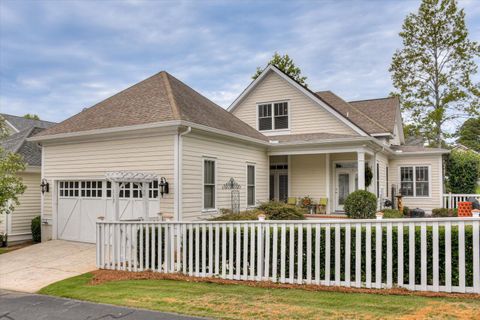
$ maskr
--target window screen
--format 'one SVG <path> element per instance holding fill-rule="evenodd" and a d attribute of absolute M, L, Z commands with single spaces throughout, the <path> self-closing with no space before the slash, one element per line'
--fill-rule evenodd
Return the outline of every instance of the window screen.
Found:
<path fill-rule="evenodd" d="M 215 160 L 204 160 L 204 209 L 211 209 L 215 208 Z"/>
<path fill-rule="evenodd" d="M 429 175 L 428 168 L 427 166 L 423 166 L 421 167 L 416 167 L 415 170 L 415 184 L 416 196 L 429 196 Z"/>
<path fill-rule="evenodd" d="M 279 103 L 275 103 L 274 105 L 275 125 L 275 129 L 288 129 L 288 103 L 286 102 L 283 102 Z"/>
<path fill-rule="evenodd" d="M 255 166 L 253 165 L 248 165 L 247 168 L 247 205 L 250 206 L 254 206 L 255 204 Z"/>
<path fill-rule="evenodd" d="M 272 130 L 272 111 L 271 109 L 272 105 L 270 104 L 263 104 L 258 106 L 258 116 L 259 130 Z"/>
<path fill-rule="evenodd" d="M 414 194 L 414 190 L 413 167 L 401 167 L 400 172 L 401 184 L 402 194 L 406 196 L 413 196 Z"/>

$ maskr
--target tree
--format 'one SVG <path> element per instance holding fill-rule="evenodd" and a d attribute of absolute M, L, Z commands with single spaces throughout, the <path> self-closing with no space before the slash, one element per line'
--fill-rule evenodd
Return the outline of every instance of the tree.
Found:
<path fill-rule="evenodd" d="M 20 204 L 18 198 L 19 195 L 24 193 L 26 187 L 22 182 L 22 178 L 16 174 L 25 169 L 25 164 L 21 156 L 7 151 L 0 147 L 0 214 L 13 212 L 15 206 Z"/>
<path fill-rule="evenodd" d="M 447 186 L 449 192 L 461 194 L 471 194 L 475 193 L 480 170 L 480 156 L 471 150 L 466 151 L 462 150 L 453 150 L 448 157 L 446 168 Z"/>
<path fill-rule="evenodd" d="M 23 116 L 23 117 L 27 119 L 36 120 L 40 120 L 39 116 L 35 114 L 30 114 L 28 113 Z"/>
<path fill-rule="evenodd" d="M 282 71 L 301 84 L 307 86 L 306 82 L 307 77 L 302 76 L 300 68 L 295 65 L 294 61 L 290 58 L 288 54 L 280 55 L 276 51 L 267 65 L 273 65 Z M 251 78 L 255 80 L 262 73 L 264 69 L 258 66 L 256 72 Z"/>
<path fill-rule="evenodd" d="M 478 152 L 480 152 L 480 117 L 475 118 L 471 118 L 465 121 L 462 125 L 457 132 L 456 136 L 458 137 L 457 142 Z"/>
<path fill-rule="evenodd" d="M 468 39 L 468 31 L 465 24 L 465 14 L 463 9 L 458 10 L 456 0 L 423 0 L 417 13 L 409 14 L 404 21 L 400 35 L 403 41 L 403 49 L 395 51 L 390 68 L 392 75 L 393 84 L 402 102 L 402 111 L 406 111 L 426 139 L 434 146 L 440 147 L 444 138 L 450 137 L 450 133 L 445 128 L 445 124 L 453 120 L 471 115 L 479 115 L 480 84 L 472 83 L 472 75 L 476 74 L 477 68 L 474 59 L 480 55 L 480 47 L 478 43 Z"/>
<path fill-rule="evenodd" d="M 7 137 L 9 135 L 9 131 L 8 131 L 5 119 L 1 114 L 0 116 L 0 139 Z"/>

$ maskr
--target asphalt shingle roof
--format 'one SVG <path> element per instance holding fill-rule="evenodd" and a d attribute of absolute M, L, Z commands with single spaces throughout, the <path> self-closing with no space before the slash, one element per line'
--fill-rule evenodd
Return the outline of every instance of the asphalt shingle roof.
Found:
<path fill-rule="evenodd" d="M 108 128 L 128 126 L 175 120 L 183 120 L 265 141 L 269 140 L 265 136 L 224 109 L 214 103 L 165 71 L 162 71 L 108 98 L 62 122 L 42 132 L 37 136 L 43 136 Z"/>
<path fill-rule="evenodd" d="M 10 136 L 0 141 L 0 146 L 6 150 L 15 153 L 20 154 L 24 159 L 27 164 L 31 166 L 41 166 L 41 147 L 35 142 L 26 141 L 26 139 L 46 129 L 35 127 L 31 127 L 31 128 L 21 131 Z"/>
<path fill-rule="evenodd" d="M 42 120 L 38 120 L 28 119 L 21 116 L 18 116 L 6 114 L 1 113 L 0 115 L 4 117 L 10 124 L 16 128 L 19 132 L 22 131 L 29 129 L 33 127 L 43 128 L 47 128 L 52 126 L 56 123 Z"/>
<path fill-rule="evenodd" d="M 396 97 L 386 97 L 388 98 L 371 99 L 367 100 L 351 101 L 349 103 L 365 114 L 367 115 L 378 123 L 379 123 L 388 130 L 387 132 L 393 133 L 395 125 L 397 113 L 397 109 L 399 108 L 399 99 Z"/>

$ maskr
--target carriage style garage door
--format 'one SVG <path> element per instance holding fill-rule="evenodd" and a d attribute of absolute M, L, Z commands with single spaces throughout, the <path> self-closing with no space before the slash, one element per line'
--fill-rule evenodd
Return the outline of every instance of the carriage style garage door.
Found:
<path fill-rule="evenodd" d="M 59 239 L 94 243 L 96 239 L 95 230 L 95 223 L 98 217 L 104 216 L 107 219 L 113 217 L 114 209 L 111 183 L 104 180 L 86 181 L 58 181 L 57 222 L 57 235 Z M 131 183 L 124 183 L 120 185 L 120 219 L 123 220 L 133 219 L 141 217 L 143 212 L 143 204 L 141 188 L 141 184 Z M 149 213 L 150 217 L 158 217 L 159 207 L 159 196 L 158 181 L 150 182 L 149 195 Z"/>

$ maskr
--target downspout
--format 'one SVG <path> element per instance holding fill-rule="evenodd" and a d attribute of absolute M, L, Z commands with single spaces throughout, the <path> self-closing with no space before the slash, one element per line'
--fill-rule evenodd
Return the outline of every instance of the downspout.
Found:
<path fill-rule="evenodd" d="M 174 206 L 176 210 L 174 219 L 177 221 L 181 221 L 182 215 L 182 187 L 180 186 L 182 181 L 182 171 L 183 141 L 182 137 L 188 134 L 192 131 L 192 127 L 188 126 L 185 131 L 181 132 L 179 131 L 176 136 L 177 153 L 176 156 L 176 165 L 177 169 L 175 172 L 175 185 L 174 183 L 175 189 L 175 202 Z"/>

